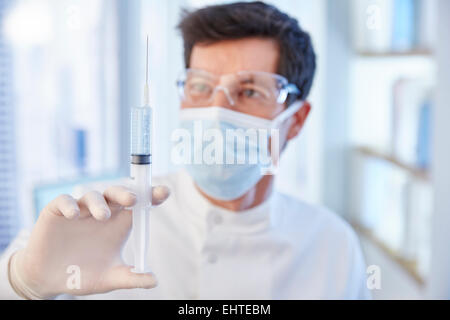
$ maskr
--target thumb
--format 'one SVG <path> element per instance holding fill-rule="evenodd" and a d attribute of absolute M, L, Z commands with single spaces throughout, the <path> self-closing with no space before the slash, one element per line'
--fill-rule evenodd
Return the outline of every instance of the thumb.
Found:
<path fill-rule="evenodd" d="M 170 195 L 170 190 L 168 187 L 164 186 L 156 186 L 152 188 L 152 205 L 155 206 L 161 205 Z"/>
<path fill-rule="evenodd" d="M 131 266 L 121 265 L 112 268 L 105 273 L 103 279 L 103 285 L 105 286 L 105 290 L 109 291 L 121 289 L 133 289 L 138 288 L 149 289 L 153 288 L 157 286 L 157 281 L 155 276 L 153 273 L 139 274 L 134 273 L 131 271 L 132 267 Z"/>

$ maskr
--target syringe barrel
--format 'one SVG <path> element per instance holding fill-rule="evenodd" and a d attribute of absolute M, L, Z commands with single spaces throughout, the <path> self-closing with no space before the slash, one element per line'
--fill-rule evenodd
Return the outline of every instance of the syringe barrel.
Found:
<path fill-rule="evenodd" d="M 131 155 L 132 157 L 131 162 L 135 164 L 147 164 L 151 163 L 151 142 L 152 114 L 152 109 L 148 106 L 132 108 L 131 113 Z"/>
<path fill-rule="evenodd" d="M 148 106 L 132 108 L 131 113 L 131 176 L 133 183 L 133 188 L 137 196 L 137 200 L 133 210 L 133 224 L 132 228 L 134 253 L 134 268 L 132 271 L 136 273 L 142 273 L 151 272 L 148 265 L 149 251 L 149 217 L 152 198 L 151 185 L 152 187 L 151 176 L 151 149 L 152 109 Z"/>

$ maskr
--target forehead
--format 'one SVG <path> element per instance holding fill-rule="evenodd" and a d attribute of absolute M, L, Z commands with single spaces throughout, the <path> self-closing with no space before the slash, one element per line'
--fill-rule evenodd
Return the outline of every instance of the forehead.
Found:
<path fill-rule="evenodd" d="M 273 73 L 277 73 L 279 58 L 279 50 L 278 43 L 272 39 L 250 38 L 245 39 L 221 41 L 211 44 L 196 44 L 192 50 L 190 62 L 190 68 L 198 69 L 202 69 L 218 75 L 233 73 L 244 70 L 253 71 L 260 71 Z"/>

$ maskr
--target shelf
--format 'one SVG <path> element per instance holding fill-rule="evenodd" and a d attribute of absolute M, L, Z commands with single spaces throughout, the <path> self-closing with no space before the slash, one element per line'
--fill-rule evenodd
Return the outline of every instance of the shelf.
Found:
<path fill-rule="evenodd" d="M 431 181 L 431 178 L 428 170 L 422 169 L 406 163 L 398 159 L 393 156 L 368 147 L 359 147 L 355 150 L 364 156 L 374 158 L 385 161 L 407 172 L 418 179 L 428 182 Z"/>
<path fill-rule="evenodd" d="M 374 58 L 387 58 L 410 57 L 419 57 L 432 58 L 434 53 L 430 50 L 426 49 L 416 49 L 418 50 L 402 51 L 384 51 L 386 52 L 380 51 L 381 52 L 373 51 L 357 51 L 357 55 L 361 57 Z"/>
<path fill-rule="evenodd" d="M 375 245 L 382 251 L 392 260 L 398 264 L 402 269 L 406 271 L 409 276 L 414 279 L 417 284 L 422 287 L 425 285 L 425 280 L 422 276 L 417 269 L 417 263 L 416 261 L 404 258 L 403 256 L 391 248 L 377 237 L 370 229 L 364 227 L 357 223 L 353 222 L 351 224 L 356 231 L 367 239 Z"/>

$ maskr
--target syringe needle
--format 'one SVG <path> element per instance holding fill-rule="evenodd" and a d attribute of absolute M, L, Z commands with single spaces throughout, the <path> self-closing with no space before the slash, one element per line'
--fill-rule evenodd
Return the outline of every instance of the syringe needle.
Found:
<path fill-rule="evenodd" d="M 149 103 L 149 82 L 148 78 L 149 56 L 149 37 L 147 34 L 146 53 L 146 80 L 144 88 L 144 104 L 146 107 Z"/>
<path fill-rule="evenodd" d="M 147 46 L 146 61 L 146 83 L 148 86 L 148 67 L 149 51 L 148 53 L 149 47 L 149 37 L 147 34 Z"/>

